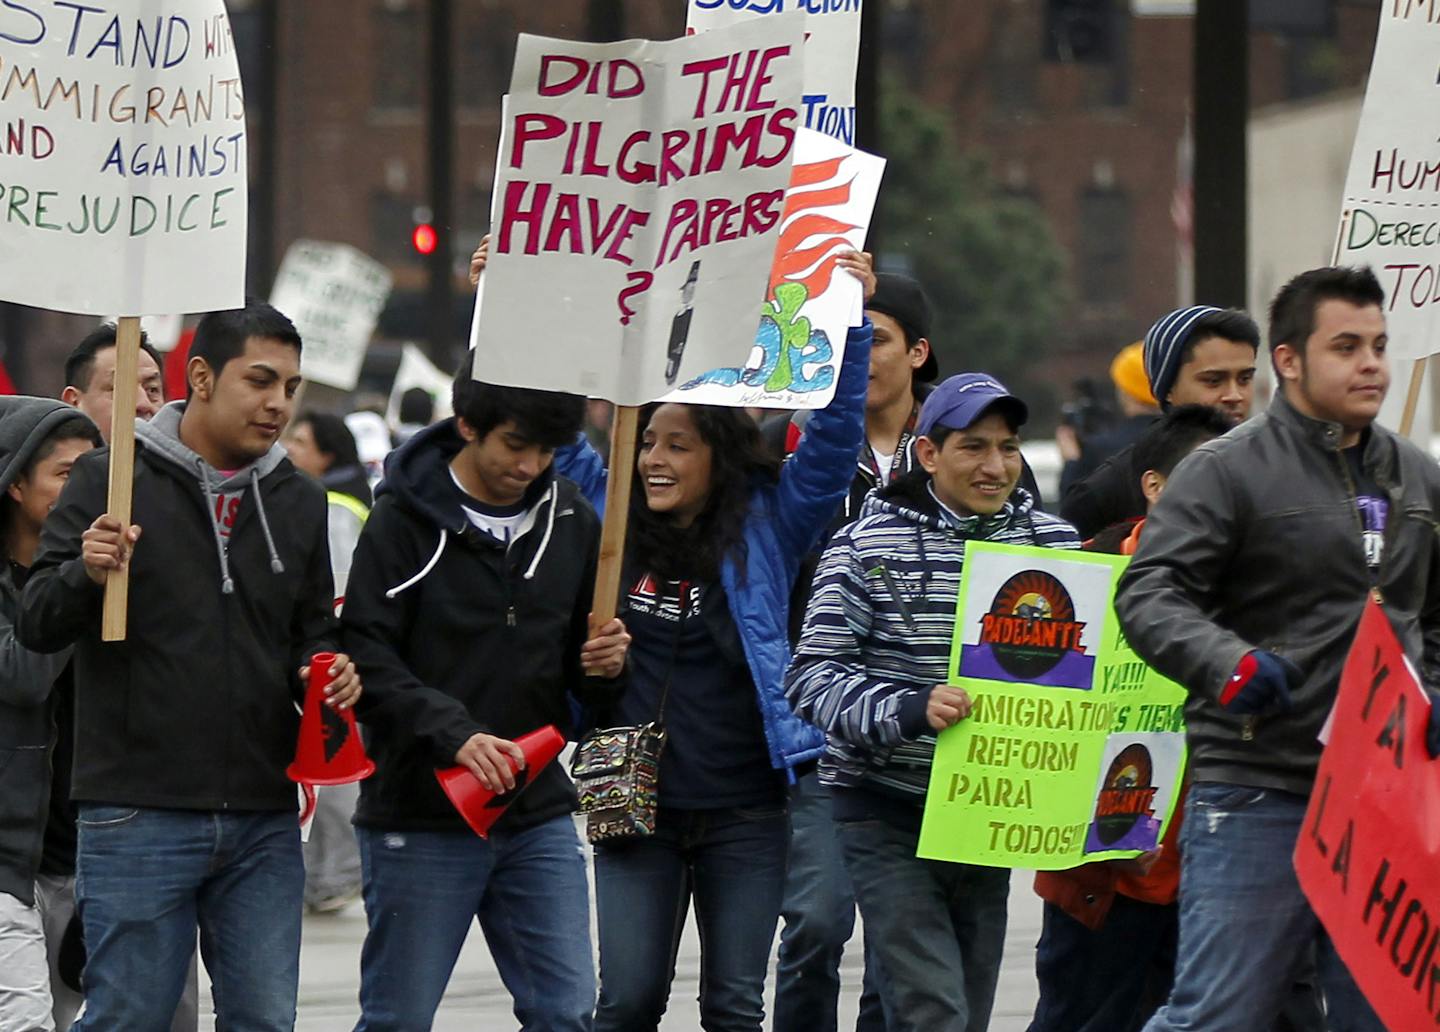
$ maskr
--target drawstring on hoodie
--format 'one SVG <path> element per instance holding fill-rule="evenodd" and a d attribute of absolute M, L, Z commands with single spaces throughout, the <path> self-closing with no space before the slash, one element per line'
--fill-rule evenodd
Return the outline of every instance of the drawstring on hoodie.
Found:
<path fill-rule="evenodd" d="M 211 482 L 205 463 L 197 462 L 197 468 L 205 496 L 213 535 L 218 554 L 222 577 L 222 594 L 228 595 L 234 593 L 234 583 L 229 571 L 227 550 L 220 529 L 219 521 L 216 517 L 217 505 L 215 490 Z"/>
<path fill-rule="evenodd" d="M 540 562 L 547 549 L 552 536 L 558 504 L 557 484 L 552 480 L 549 491 L 549 497 L 550 505 L 545 532 L 536 553 L 524 575 L 524 580 L 532 580 Z"/>
<path fill-rule="evenodd" d="M 446 547 L 449 535 L 448 530 L 441 528 L 437 547 L 429 560 L 417 574 L 400 584 L 388 589 L 385 593 L 386 599 L 393 599 L 406 590 L 423 580 L 438 563 Z"/>
<path fill-rule="evenodd" d="M 273 573 L 278 574 L 283 573 L 285 568 L 278 554 L 270 528 L 260 489 L 258 468 L 251 468 L 251 479 L 257 510 L 270 558 L 270 565 Z"/>

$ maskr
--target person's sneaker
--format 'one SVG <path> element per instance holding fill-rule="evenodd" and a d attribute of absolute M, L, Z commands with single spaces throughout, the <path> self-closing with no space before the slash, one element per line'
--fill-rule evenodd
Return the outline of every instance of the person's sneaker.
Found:
<path fill-rule="evenodd" d="M 338 913 L 343 910 L 350 904 L 360 898 L 361 891 L 357 888 L 346 892 L 321 898 L 306 904 L 306 908 L 310 913 L 318 915 Z"/>

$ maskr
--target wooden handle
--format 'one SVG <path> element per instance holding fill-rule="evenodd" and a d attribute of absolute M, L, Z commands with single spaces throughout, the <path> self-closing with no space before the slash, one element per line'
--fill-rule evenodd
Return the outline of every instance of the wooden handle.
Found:
<path fill-rule="evenodd" d="M 639 408 L 631 406 L 616 406 L 612 427 L 606 503 L 592 609 L 597 624 L 603 624 L 616 616 L 628 521 L 629 502 L 633 477 Z"/>
<path fill-rule="evenodd" d="M 140 321 L 138 317 L 123 317 L 118 320 L 112 418 L 110 433 L 110 456 L 107 512 L 128 529 L 131 518 L 134 474 L 135 420 L 134 402 L 137 390 L 137 371 L 140 340 Z M 109 572 L 105 583 L 102 622 L 102 641 L 123 641 L 127 634 L 128 567 Z"/>
<path fill-rule="evenodd" d="M 1416 360 L 1413 366 L 1406 400 L 1399 429 L 1400 435 L 1408 438 L 1411 434 L 1418 405 L 1421 395 L 1427 359 L 1422 357 Z"/>

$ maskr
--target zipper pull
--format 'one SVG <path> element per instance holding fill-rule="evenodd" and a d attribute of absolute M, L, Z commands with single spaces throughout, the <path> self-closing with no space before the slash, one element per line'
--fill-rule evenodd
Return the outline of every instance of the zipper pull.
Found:
<path fill-rule="evenodd" d="M 512 628 L 517 626 L 516 609 L 512 603 L 507 610 L 506 619 L 506 625 Z"/>
<path fill-rule="evenodd" d="M 1254 740 L 1256 726 L 1258 721 L 1256 717 L 1252 715 L 1248 715 L 1243 718 L 1242 731 L 1242 741 L 1250 742 Z"/>
<path fill-rule="evenodd" d="M 1384 605 L 1384 597 L 1378 586 L 1372 586 L 1371 591 L 1371 595 L 1377 605 Z"/>

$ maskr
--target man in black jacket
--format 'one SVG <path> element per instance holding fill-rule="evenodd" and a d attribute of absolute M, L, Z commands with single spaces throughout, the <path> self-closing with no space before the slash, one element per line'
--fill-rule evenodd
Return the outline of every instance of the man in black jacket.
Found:
<path fill-rule="evenodd" d="M 552 453 L 581 432 L 584 400 L 573 396 L 483 384 L 472 380 L 468 360 L 455 377 L 453 418 L 422 430 L 390 456 L 374 508 L 359 539 L 342 616 L 344 638 L 366 680 L 367 694 L 359 710 L 378 772 L 363 784 L 357 816 L 369 931 L 361 958 L 361 1031 L 429 1028 L 472 922 L 478 918 L 521 1025 L 534 1030 L 588 1030 L 595 1002 L 586 870 L 571 816 L 576 792 L 558 763 L 530 773 L 514 738 L 547 725 L 572 728 L 570 700 L 601 707 L 618 697 L 628 637 L 618 619 L 591 631 L 589 615 L 599 549 L 600 520 L 573 483 L 554 475 Z M 435 770 L 460 764 L 496 795 L 520 792 L 484 840 L 469 830 L 437 784 Z"/>
<path fill-rule="evenodd" d="M 79 805 L 78 892 L 88 953 L 85 1014 L 74 1027 L 86 1031 L 168 1028 L 180 995 L 198 924 L 220 1023 L 233 1028 L 289 1030 L 295 1015 L 303 878 L 294 786 L 284 774 L 299 730 L 297 709 L 312 654 L 335 649 L 324 490 L 295 471 L 279 443 L 299 384 L 300 338 L 287 318 L 261 302 L 206 316 L 198 326 L 187 367 L 189 395 L 138 426 L 132 527 L 107 514 L 107 449 L 81 457 L 45 527 L 16 630 L 22 645 L 46 653 L 74 646 L 77 715 L 72 796 Z M 130 570 L 128 640 L 106 644 L 100 634 L 103 585 L 111 569 Z M 348 706 L 359 695 L 359 676 L 343 654 L 332 665 L 331 705 Z"/>
<path fill-rule="evenodd" d="M 1374 423 L 1389 384 L 1383 290 L 1370 270 L 1320 269 L 1296 277 L 1278 293 L 1271 311 L 1272 360 L 1282 387 L 1267 413 L 1197 450 L 1176 470 L 1146 526 L 1137 555 L 1118 586 L 1117 611 L 1125 632 L 1142 658 L 1189 690 L 1186 716 L 1192 778 L 1181 842 L 1182 880 L 1178 966 L 1170 1001 L 1145 1027 L 1151 1032 L 1199 1028 L 1212 1032 L 1265 1028 L 1274 1019 L 1309 943 L 1318 943 L 1319 971 L 1331 1030 L 1357 1032 L 1383 1029 L 1303 897 L 1290 861 L 1320 758 L 1318 735 L 1334 703 L 1342 667 L 1368 597 L 1380 600 L 1427 686 L 1440 685 L 1440 545 L 1434 529 L 1440 510 L 1440 469 L 1422 450 Z M 1440 752 L 1439 700 L 1431 712 L 1431 753 Z"/>

